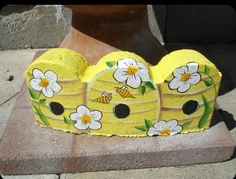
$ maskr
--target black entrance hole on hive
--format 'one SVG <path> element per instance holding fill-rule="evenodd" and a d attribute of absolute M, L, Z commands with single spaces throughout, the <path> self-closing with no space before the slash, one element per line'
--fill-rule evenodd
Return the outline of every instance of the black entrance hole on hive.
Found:
<path fill-rule="evenodd" d="M 113 108 L 113 112 L 116 117 L 119 118 L 124 118 L 128 117 L 130 113 L 130 109 L 127 105 L 123 104 L 119 104 L 117 105 Z"/>
<path fill-rule="evenodd" d="M 49 105 L 50 109 L 52 112 L 53 113 L 56 115 L 60 115 L 64 113 L 64 109 L 63 105 L 59 104 L 61 103 L 55 102 L 51 102 Z"/>
<path fill-rule="evenodd" d="M 196 101 L 194 100 L 190 100 L 186 102 L 182 107 L 183 113 L 189 115 L 195 112 L 199 107 L 199 103 Z"/>

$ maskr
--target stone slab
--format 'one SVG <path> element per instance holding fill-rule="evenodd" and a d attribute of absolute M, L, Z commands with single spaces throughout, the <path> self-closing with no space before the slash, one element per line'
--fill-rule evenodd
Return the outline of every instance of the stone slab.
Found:
<path fill-rule="evenodd" d="M 229 159 L 232 155 L 235 147 L 235 143 L 224 123 L 221 122 L 203 132 L 164 137 L 155 137 L 135 138 L 92 136 L 86 134 L 78 135 L 67 133 L 46 128 L 40 128 L 34 120 L 33 113 L 27 92 L 26 84 L 24 83 L 9 120 L 0 143 L 0 172 L 3 174 L 32 174 L 74 172 L 81 172 L 143 168 L 152 168 L 166 166 L 186 165 L 193 164 L 219 162 Z"/>
<path fill-rule="evenodd" d="M 0 95 L 0 138 L 1 138 L 4 130 L 17 98 L 17 94 L 18 94 L 21 88 L 23 82 L 25 78 L 24 75 L 24 70 L 25 72 L 27 66 L 31 63 L 35 53 L 37 51 L 44 50 L 42 49 L 30 49 L 26 50 L 14 50 L 0 51 Z M 10 76 L 13 76 L 13 80 L 9 81 Z"/>
<path fill-rule="evenodd" d="M 2 175 L 2 178 L 5 179 L 59 179 L 59 176 L 55 174 L 51 174 L 45 175 L 45 174 L 43 175 Z"/>
<path fill-rule="evenodd" d="M 8 5 L 4 7 L 0 10 L 0 39 L 1 37 L 0 45 L 0 49 L 16 49 L 39 48 L 48 48 L 57 47 L 65 37 L 70 27 L 71 21 L 72 13 L 70 9 L 58 4 L 59 5 L 27 5 L 26 7 L 21 5 Z"/>
<path fill-rule="evenodd" d="M 76 173 L 68 173 L 60 175 L 60 179 L 138 179 L 136 178 L 145 179 L 234 179 L 236 175 L 236 171 L 235 169 L 236 163 L 236 159 L 221 163 L 202 164 L 196 165 L 181 166 L 171 167 L 152 168 L 144 169 L 121 170 L 103 171 L 96 172 Z"/>

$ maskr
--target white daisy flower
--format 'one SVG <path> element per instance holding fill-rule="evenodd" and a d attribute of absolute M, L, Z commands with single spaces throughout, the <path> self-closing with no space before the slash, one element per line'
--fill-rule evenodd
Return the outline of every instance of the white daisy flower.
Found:
<path fill-rule="evenodd" d="M 54 72 L 50 71 L 48 71 L 44 74 L 43 72 L 38 69 L 34 69 L 32 73 L 34 78 L 32 80 L 31 78 L 30 84 L 32 88 L 43 93 L 46 97 L 52 97 L 54 95 L 54 91 L 56 93 L 60 92 L 61 88 L 61 87 L 57 82 L 57 76 Z"/>
<path fill-rule="evenodd" d="M 85 106 L 81 105 L 77 107 L 77 112 L 75 113 L 71 113 L 70 116 L 71 120 L 72 120 L 76 121 L 74 125 L 77 129 L 89 129 L 87 128 L 94 129 L 98 129 L 102 126 L 100 122 L 98 122 L 102 117 L 102 113 L 100 111 L 96 110 L 91 111 Z"/>
<path fill-rule="evenodd" d="M 150 81 L 150 78 L 148 70 L 144 64 L 135 60 L 131 58 L 125 58 L 123 59 L 118 61 L 118 67 L 114 73 L 114 78 L 119 82 L 125 83 L 127 85 L 133 88 L 137 88 L 142 84 L 140 83 L 144 82 Z"/>
<path fill-rule="evenodd" d="M 168 121 L 159 121 L 156 123 L 155 123 L 153 127 L 149 128 L 148 132 L 148 136 L 158 135 L 161 136 L 174 135 L 181 132 L 183 128 L 181 127 L 183 126 L 178 125 L 178 121 L 176 120 L 172 120 Z"/>
<path fill-rule="evenodd" d="M 181 93 L 185 92 L 193 85 L 198 84 L 201 79 L 201 77 L 199 73 L 197 72 L 199 67 L 197 63 L 192 62 L 190 63 L 189 63 L 185 66 L 180 67 L 176 69 L 175 69 L 173 73 L 174 77 L 169 84 L 169 88 L 172 89 L 177 89 L 177 91 Z"/>

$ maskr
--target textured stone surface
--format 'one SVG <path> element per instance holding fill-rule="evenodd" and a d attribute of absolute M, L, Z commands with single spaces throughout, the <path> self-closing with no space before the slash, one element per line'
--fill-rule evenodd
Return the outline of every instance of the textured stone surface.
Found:
<path fill-rule="evenodd" d="M 5 175 L 1 176 L 4 178 L 2 179 L 58 179 L 59 177 L 60 176 L 53 174 L 44 175 L 46 174 L 42 175 L 17 175 L 19 176 L 13 175 Z"/>
<path fill-rule="evenodd" d="M 50 173 L 73 172 L 83 172 L 104 170 L 121 169 L 144 168 L 167 166 L 180 165 L 185 165 L 197 163 L 207 163 L 223 161 L 230 158 L 234 149 L 234 142 L 226 127 L 222 122 L 203 132 L 165 137 L 130 138 L 116 137 L 107 137 L 83 135 L 76 135 L 38 127 L 33 118 L 33 114 L 28 97 L 27 90 L 24 83 L 4 133 L 0 146 L 0 168 L 3 174 L 31 174 Z"/>
<path fill-rule="evenodd" d="M 71 20 L 71 10 L 61 5 L 53 5 L 49 6 L 41 5 L 37 5 L 39 6 L 32 7 L 28 9 L 27 8 L 23 11 L 18 11 L 11 13 L 7 12 L 4 13 L 4 7 L 2 11 L 0 18 L 0 49 L 9 49 L 36 48 L 57 47 L 61 42 L 64 38 L 69 28 Z M 16 5 L 11 8 L 17 8 Z M 19 10 L 22 8 L 18 6 Z"/>
<path fill-rule="evenodd" d="M 21 86 L 24 80 L 24 72 L 26 68 L 31 62 L 34 54 L 38 49 L 32 49 L 28 50 L 18 50 L 0 51 L 0 88 L 1 86 L 0 95 L 0 139 L 1 137 L 12 109 L 15 102 L 16 97 L 20 90 L 20 86 Z M 9 81 L 9 76 L 13 76 L 13 80 Z"/>
<path fill-rule="evenodd" d="M 186 166 L 170 167 L 154 168 L 146 169 L 126 170 L 114 171 L 105 171 L 95 172 L 79 173 L 73 174 L 69 173 L 65 174 L 61 174 L 60 179 L 116 179 L 133 179 L 137 178 L 146 179 L 184 179 L 182 178 L 190 179 L 188 178 L 195 179 L 234 179 L 235 175 L 235 171 L 236 161 L 229 161 L 223 165 L 220 163 L 207 164 L 195 165 Z"/>

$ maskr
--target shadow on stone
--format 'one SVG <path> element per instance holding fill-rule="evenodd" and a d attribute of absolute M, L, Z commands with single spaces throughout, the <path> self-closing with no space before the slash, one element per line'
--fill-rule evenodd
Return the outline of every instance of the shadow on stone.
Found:
<path fill-rule="evenodd" d="M 217 110 L 214 110 L 213 116 L 212 119 L 210 126 L 211 127 L 212 127 L 221 122 L 222 122 L 223 120 L 226 125 L 229 131 L 230 130 L 231 130 L 235 128 L 236 126 L 236 121 L 234 119 L 232 114 L 228 112 L 221 109 Z"/>
<path fill-rule="evenodd" d="M 236 158 L 236 147 L 234 151 L 234 152 L 230 159 L 229 160 L 229 161 L 235 158 Z"/>
<path fill-rule="evenodd" d="M 230 130 L 231 130 L 235 128 L 236 126 L 236 121 L 234 119 L 232 114 L 228 112 L 221 109 L 218 110 L 220 117 L 221 118 L 222 118 L 226 125 L 229 131 Z"/>
<path fill-rule="evenodd" d="M 211 127 L 215 126 L 216 125 L 222 121 L 223 121 L 221 116 L 220 115 L 218 110 L 214 110 L 213 117 L 212 115 L 212 120 L 210 126 Z"/>
<path fill-rule="evenodd" d="M 0 15 L 6 16 L 11 14 L 14 13 L 22 13 L 22 12 L 30 10 L 34 8 L 36 6 L 34 5 L 7 5 L 0 8 Z"/>
<path fill-rule="evenodd" d="M 224 68 L 219 68 L 219 70 L 220 70 L 222 74 L 221 85 L 220 84 L 219 92 L 218 96 L 224 95 L 226 93 L 233 90 L 235 87 L 235 83 L 234 85 L 233 79 L 231 79 L 229 74 L 226 72 Z"/>

